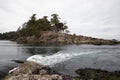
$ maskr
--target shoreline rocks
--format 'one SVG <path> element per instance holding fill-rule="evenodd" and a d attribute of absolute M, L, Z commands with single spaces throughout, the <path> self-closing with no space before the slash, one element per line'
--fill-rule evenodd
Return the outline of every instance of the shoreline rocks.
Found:
<path fill-rule="evenodd" d="M 120 80 L 120 71 L 117 71 L 109 72 L 105 70 L 96 69 L 86 68 L 84 69 L 80 69 L 76 70 L 76 73 L 81 76 L 76 77 L 77 80 Z"/>
<path fill-rule="evenodd" d="M 56 72 L 57 71 L 53 71 L 50 67 L 42 65 L 43 64 L 38 64 L 34 62 L 27 61 L 25 62 L 21 65 L 19 67 L 15 68 L 9 72 L 8 76 L 6 76 L 4 80 L 74 80 L 73 77 L 66 75 L 61 74 Z"/>
<path fill-rule="evenodd" d="M 75 70 L 77 71 L 75 72 L 80 76 L 73 77 L 69 75 L 65 75 L 57 72 L 51 69 L 50 67 L 42 65 L 43 64 L 38 64 L 34 62 L 28 61 L 25 62 L 18 67 L 13 69 L 14 70 L 9 71 L 9 74 L 2 80 L 120 80 L 120 71 L 117 71 L 109 72 L 105 70 L 95 69 L 88 68 Z"/>
<path fill-rule="evenodd" d="M 35 35 L 30 36 L 26 36 L 22 37 L 24 36 L 18 38 L 16 41 L 20 42 L 31 43 L 37 43 L 35 42 L 40 43 L 44 43 L 48 44 L 51 43 L 56 44 L 54 43 L 59 44 L 89 44 L 100 45 L 105 44 L 109 45 L 112 44 L 110 45 L 116 44 L 120 44 L 120 41 L 114 40 L 107 40 L 95 38 L 83 36 L 81 35 L 72 34 L 74 35 L 70 34 L 64 33 L 58 33 L 51 31 L 44 31 L 42 32 L 41 32 L 39 36 L 36 37 Z"/>

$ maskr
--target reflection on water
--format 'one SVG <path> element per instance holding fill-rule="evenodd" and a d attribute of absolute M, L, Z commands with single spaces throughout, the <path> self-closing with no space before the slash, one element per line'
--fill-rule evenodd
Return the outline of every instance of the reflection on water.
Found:
<path fill-rule="evenodd" d="M 59 50 L 60 52 L 60 47 L 54 47 L 56 46 L 52 47 L 54 46 L 50 47 L 37 47 L 33 46 L 35 47 L 31 47 L 29 48 L 27 47 L 28 54 L 29 53 L 33 55 L 36 54 L 53 54 L 58 52 Z"/>
<path fill-rule="evenodd" d="M 0 40 L 0 75 L 1 77 L 3 73 L 6 73 L 11 69 L 19 65 L 19 63 L 21 63 L 27 59 L 28 57 L 36 54 L 41 54 L 46 55 L 50 54 L 48 55 L 58 52 L 60 49 L 60 47 L 54 46 L 55 45 L 51 46 L 39 45 L 40 44 L 35 45 L 25 44 L 17 44 L 16 42 L 5 40 Z"/>

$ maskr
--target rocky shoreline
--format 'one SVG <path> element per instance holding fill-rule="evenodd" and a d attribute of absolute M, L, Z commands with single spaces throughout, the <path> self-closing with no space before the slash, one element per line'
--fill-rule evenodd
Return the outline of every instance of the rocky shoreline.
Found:
<path fill-rule="evenodd" d="M 61 74 L 56 72 L 57 71 L 53 71 L 50 67 L 42 65 L 43 64 L 38 64 L 34 62 L 28 61 L 25 62 L 21 65 L 18 67 L 17 67 L 10 71 L 9 72 L 8 76 L 5 77 L 4 80 L 75 80 L 72 76 L 66 75 Z"/>
<path fill-rule="evenodd" d="M 81 35 L 71 34 L 63 33 L 59 33 L 52 31 L 43 31 L 39 34 L 40 35 L 36 37 L 35 35 L 31 36 L 24 36 L 20 37 L 17 39 L 15 40 L 18 42 L 33 43 L 37 43 L 52 44 L 50 43 L 55 44 L 89 44 L 100 45 L 104 44 L 109 45 L 120 44 L 120 41 L 114 40 L 108 40 L 95 38 L 83 36 Z"/>
<path fill-rule="evenodd" d="M 96 69 L 86 68 L 84 69 L 80 69 L 76 70 L 76 73 L 80 75 L 81 76 L 76 77 L 76 80 L 120 80 L 120 71 L 117 71 L 109 72 L 105 70 Z"/>
<path fill-rule="evenodd" d="M 58 73 L 58 72 L 51 69 L 50 67 L 42 65 L 43 64 L 38 64 L 34 62 L 28 61 L 25 62 L 18 67 L 14 68 L 15 69 L 10 70 L 8 74 L 3 80 L 120 80 L 120 71 L 109 72 L 105 70 L 95 69 L 88 68 L 82 69 L 80 69 L 76 70 L 76 73 L 80 76 L 73 77 L 69 75 L 65 75 L 61 73 Z"/>

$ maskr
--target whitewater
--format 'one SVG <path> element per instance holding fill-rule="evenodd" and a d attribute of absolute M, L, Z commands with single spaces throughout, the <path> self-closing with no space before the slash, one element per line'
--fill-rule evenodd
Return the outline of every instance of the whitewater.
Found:
<path fill-rule="evenodd" d="M 58 52 L 52 55 L 47 56 L 39 55 L 34 55 L 28 58 L 27 61 L 31 61 L 41 64 L 51 66 L 55 64 L 63 62 L 71 59 L 81 55 L 90 54 L 97 52 L 99 51 L 95 51 L 93 52 L 87 52 L 81 53 L 83 52 L 79 53 L 68 53 Z"/>

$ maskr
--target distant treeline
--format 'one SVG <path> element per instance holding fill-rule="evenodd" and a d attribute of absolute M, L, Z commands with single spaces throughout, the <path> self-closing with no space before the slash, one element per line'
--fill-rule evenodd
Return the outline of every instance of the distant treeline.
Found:
<path fill-rule="evenodd" d="M 0 33 L 0 39 L 5 40 L 9 40 L 13 39 L 14 40 L 18 38 L 17 32 L 15 31 L 10 32 Z"/>
<path fill-rule="evenodd" d="M 50 19 L 49 21 L 47 16 L 43 16 L 43 18 L 37 19 L 36 18 L 36 14 L 33 14 L 30 18 L 30 20 L 29 20 L 22 25 L 22 26 L 17 29 L 17 31 L 11 32 L 1 33 L 0 35 L 0 39 L 16 39 L 16 38 L 24 36 L 24 37 L 27 36 L 32 36 L 33 35 L 37 37 L 38 36 L 39 36 L 41 31 L 54 31 L 59 33 L 60 32 L 69 32 L 68 27 L 65 22 L 61 22 L 60 19 L 59 15 L 57 14 L 52 14 Z"/>

